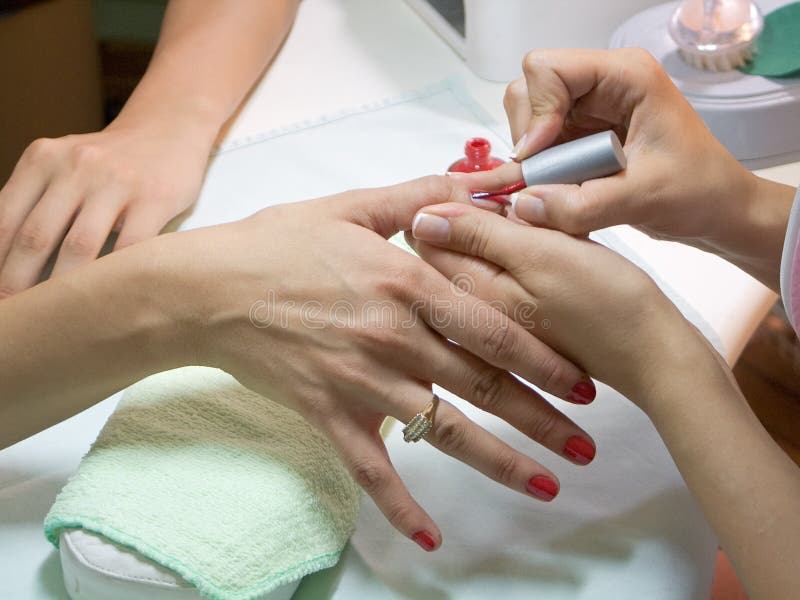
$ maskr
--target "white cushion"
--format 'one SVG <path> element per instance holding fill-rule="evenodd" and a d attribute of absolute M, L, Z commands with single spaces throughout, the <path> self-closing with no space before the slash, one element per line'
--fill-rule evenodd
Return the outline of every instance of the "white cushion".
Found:
<path fill-rule="evenodd" d="M 60 538 L 60 554 L 65 587 L 72 600 L 106 600 L 110 598 L 117 600 L 201 600 L 202 596 L 198 590 L 175 573 L 142 556 L 134 550 L 116 544 L 100 535 L 80 529 L 73 529 L 63 532 Z M 282 586 L 263 596 L 258 600 L 289 600 L 301 581 L 297 581 Z"/>

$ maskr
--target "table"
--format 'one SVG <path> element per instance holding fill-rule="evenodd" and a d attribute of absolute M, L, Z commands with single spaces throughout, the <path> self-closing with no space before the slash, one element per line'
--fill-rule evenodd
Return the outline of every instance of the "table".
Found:
<path fill-rule="evenodd" d="M 434 34 L 405 3 L 398 0 L 305 0 L 280 56 L 218 140 L 223 144 L 257 133 L 395 95 L 457 74 L 472 95 L 499 122 L 505 122 L 501 101 L 505 86 L 480 80 L 469 71 L 451 49 Z M 61 585 L 59 558 L 43 537 L 41 522 L 52 501 L 115 406 L 118 396 L 114 396 L 69 420 L 0 452 L 0 598 L 68 598 Z M 626 227 L 616 232 L 657 270 L 662 278 L 694 306 L 720 336 L 728 362 L 732 364 L 775 297 L 768 289 L 723 261 L 696 250 L 665 242 L 656 242 Z M 800 163 L 764 170 L 764 175 L 796 186 L 800 181 Z M 368 569 L 362 561 L 349 557 L 350 569 Z"/>

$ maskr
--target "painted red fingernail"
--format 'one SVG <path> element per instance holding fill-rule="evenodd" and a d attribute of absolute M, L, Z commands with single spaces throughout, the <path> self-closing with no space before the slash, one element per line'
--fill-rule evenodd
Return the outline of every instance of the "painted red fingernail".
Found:
<path fill-rule="evenodd" d="M 567 442 L 563 450 L 564 454 L 575 462 L 581 465 L 585 465 L 591 462 L 595 456 L 596 450 L 594 446 L 585 438 L 578 436 L 572 436 Z"/>
<path fill-rule="evenodd" d="M 429 552 L 433 551 L 436 547 L 436 543 L 432 535 L 425 531 L 420 531 L 412 535 L 412 540 L 414 541 L 422 548 L 426 551 Z"/>
<path fill-rule="evenodd" d="M 527 483 L 526 488 L 529 493 L 542 500 L 546 501 L 550 501 L 558 494 L 559 488 L 557 483 L 552 479 L 550 477 L 538 475 L 531 478 Z"/>
<path fill-rule="evenodd" d="M 596 398 L 596 389 L 594 383 L 590 380 L 588 381 L 581 381 L 577 383 L 567 395 L 565 399 L 578 404 L 589 404 Z"/>

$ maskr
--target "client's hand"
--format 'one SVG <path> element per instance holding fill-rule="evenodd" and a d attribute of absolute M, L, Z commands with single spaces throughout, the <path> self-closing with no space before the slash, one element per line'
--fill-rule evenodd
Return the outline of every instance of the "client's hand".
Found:
<path fill-rule="evenodd" d="M 424 262 L 383 239 L 410 226 L 414 213 L 429 202 L 469 199 L 446 177 L 431 177 L 388 188 L 350 192 L 329 198 L 269 208 L 242 222 L 161 237 L 151 243 L 167 263 L 177 265 L 175 279 L 191 281 L 191 293 L 205 327 L 196 362 L 223 367 L 249 387 L 299 411 L 330 438 L 353 475 L 395 527 L 429 551 L 439 546 L 442 538 L 434 522 L 411 497 L 390 462 L 378 430 L 387 414 L 406 424 L 430 402 L 434 382 L 503 419 L 560 456 L 580 465 L 590 462 L 595 452 L 590 436 L 512 375 L 510 371 L 571 402 L 589 403 L 596 390 L 583 371 L 548 348 L 495 306 L 465 292 Z M 511 489 L 548 501 L 559 491 L 554 473 L 477 426 L 450 404 L 441 401 L 427 442 Z"/>
<path fill-rule="evenodd" d="M 617 224 L 632 224 L 655 238 L 678 240 L 723 255 L 775 288 L 783 236 L 794 191 L 788 187 L 753 176 L 717 141 L 656 60 L 643 49 L 628 49 L 609 51 L 579 50 L 532 51 L 523 62 L 524 77 L 509 84 L 504 101 L 515 143 L 515 160 L 521 160 L 551 145 L 612 128 L 623 141 L 629 167 L 614 177 L 588 181 L 581 185 L 533 186 L 514 198 L 514 215 L 527 222 L 579 234 Z M 508 163 L 495 171 L 469 175 L 472 188 L 498 188 L 518 179 L 518 168 Z"/>

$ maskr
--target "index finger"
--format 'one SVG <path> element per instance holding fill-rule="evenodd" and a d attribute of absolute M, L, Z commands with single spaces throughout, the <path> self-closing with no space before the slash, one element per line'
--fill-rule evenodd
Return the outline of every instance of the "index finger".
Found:
<path fill-rule="evenodd" d="M 507 162 L 494 169 L 486 171 L 479 171 L 472 173 L 448 173 L 448 176 L 459 184 L 464 186 L 471 191 L 497 191 L 507 186 L 518 182 L 522 180 L 522 173 L 520 165 L 515 162 Z"/>
<path fill-rule="evenodd" d="M 640 55 L 629 49 L 615 50 L 538 50 L 529 53 L 522 64 L 531 107 L 532 118 L 523 144 L 517 150 L 517 158 L 522 159 L 551 145 L 560 133 L 570 110 L 579 100 L 586 98 L 596 89 L 601 95 L 590 103 L 593 116 L 615 124 L 626 118 L 632 108 L 641 98 L 644 86 L 635 85 L 635 79 L 628 82 L 623 80 Z"/>
<path fill-rule="evenodd" d="M 335 196 L 335 210 L 344 218 L 356 224 L 372 230 L 387 238 L 398 232 L 411 229 L 412 220 L 417 211 L 428 205 L 446 202 L 454 202 L 471 203 L 469 189 L 463 181 L 444 176 L 432 175 L 388 187 L 354 190 Z"/>

